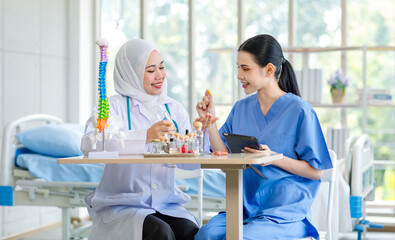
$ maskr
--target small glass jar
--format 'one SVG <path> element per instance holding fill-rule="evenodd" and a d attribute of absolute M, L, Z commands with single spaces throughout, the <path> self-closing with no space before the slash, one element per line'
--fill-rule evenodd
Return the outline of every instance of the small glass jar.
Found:
<path fill-rule="evenodd" d="M 197 135 L 196 136 L 197 141 L 198 139 L 199 145 L 199 152 L 202 153 L 204 152 L 204 134 L 202 130 L 202 123 L 200 122 L 195 122 L 194 124 L 195 130 Z"/>
<path fill-rule="evenodd" d="M 160 153 L 162 154 L 166 153 L 167 146 L 166 139 L 165 137 L 160 137 L 159 139 L 161 144 Z"/>
<path fill-rule="evenodd" d="M 161 150 L 162 146 L 162 145 L 159 139 L 151 139 L 150 144 L 149 142 L 148 153 L 153 154 L 159 154 Z"/>
<path fill-rule="evenodd" d="M 168 146 L 169 154 L 177 154 L 178 152 L 176 144 L 173 138 L 171 138 L 169 143 Z"/>
<path fill-rule="evenodd" d="M 179 133 L 175 133 L 175 140 L 174 140 L 176 144 L 177 149 L 177 153 L 181 153 L 182 142 L 180 138 L 180 134 Z"/>
<path fill-rule="evenodd" d="M 196 137 L 196 136 L 197 135 L 195 131 L 192 135 L 192 145 L 191 143 L 193 153 L 195 154 L 199 154 L 199 142 Z"/>

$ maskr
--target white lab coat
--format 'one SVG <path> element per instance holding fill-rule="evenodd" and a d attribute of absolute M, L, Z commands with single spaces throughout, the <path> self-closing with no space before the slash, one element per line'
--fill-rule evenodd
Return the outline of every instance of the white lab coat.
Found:
<path fill-rule="evenodd" d="M 89 239 L 99 240 L 120 239 L 135 240 L 142 239 L 142 228 L 145 217 L 157 211 L 166 215 L 188 219 L 198 224 L 194 216 L 181 205 L 190 202 L 190 197 L 175 186 L 174 168 L 170 168 L 162 164 L 107 164 L 104 169 L 102 178 L 96 190 L 87 196 L 85 200 L 93 223 L 93 227 Z M 135 100 L 130 106 L 131 130 L 128 130 L 128 119 L 126 97 L 119 95 L 109 98 L 110 108 L 110 114 L 116 114 L 124 120 L 126 126 L 122 130 L 125 134 L 125 148 L 121 149 L 120 144 L 114 140 L 106 142 L 106 151 L 117 151 L 121 154 L 144 154 L 147 130 L 152 124 L 149 112 L 139 101 Z M 184 134 L 186 129 L 190 129 L 189 116 L 180 103 L 174 101 L 168 104 L 171 116 L 177 123 L 181 134 Z M 84 155 L 93 150 L 88 136 L 94 129 L 91 123 L 92 119 L 96 119 L 97 111 L 94 112 L 86 125 L 85 135 L 82 140 L 82 150 Z M 200 168 L 200 164 L 176 164 L 180 168 L 190 170 Z M 97 144 L 97 150 L 101 151 L 101 144 Z"/>

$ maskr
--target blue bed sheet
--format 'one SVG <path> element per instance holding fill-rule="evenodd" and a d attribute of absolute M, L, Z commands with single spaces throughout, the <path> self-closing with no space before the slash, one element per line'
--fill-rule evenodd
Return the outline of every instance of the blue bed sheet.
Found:
<path fill-rule="evenodd" d="M 52 157 L 45 156 L 34 153 L 22 153 L 17 156 L 16 161 L 17 166 L 28 169 L 28 170 L 34 177 L 42 178 L 49 181 L 87 182 L 99 182 L 102 175 L 103 168 L 103 164 L 57 164 L 57 159 Z M 202 171 L 204 174 L 203 181 L 203 195 L 213 197 L 225 198 L 225 175 L 221 170 L 206 169 Z M 176 185 L 187 185 L 189 189 L 185 193 L 192 194 L 197 194 L 197 178 L 190 179 L 176 179 Z"/>
<path fill-rule="evenodd" d="M 36 177 L 44 179 L 48 181 L 57 181 L 80 182 L 99 182 L 102 175 L 103 165 L 101 164 L 57 164 L 57 159 L 55 158 L 33 153 L 27 154 L 19 154 L 16 161 L 17 166 L 28 169 L 31 174 Z"/>

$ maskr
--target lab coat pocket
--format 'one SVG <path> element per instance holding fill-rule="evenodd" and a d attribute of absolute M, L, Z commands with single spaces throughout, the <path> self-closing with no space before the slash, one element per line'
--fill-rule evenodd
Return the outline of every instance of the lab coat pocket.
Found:
<path fill-rule="evenodd" d="M 121 205 L 128 206 L 139 206 L 142 204 L 142 200 L 143 194 L 142 192 L 138 193 L 124 193 L 108 196 L 105 198 L 105 202 L 107 202 L 107 206 Z"/>

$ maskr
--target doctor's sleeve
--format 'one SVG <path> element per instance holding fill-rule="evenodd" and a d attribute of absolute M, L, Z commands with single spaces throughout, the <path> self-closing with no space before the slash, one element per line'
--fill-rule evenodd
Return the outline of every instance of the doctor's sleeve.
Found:
<path fill-rule="evenodd" d="M 332 168 L 332 164 L 327 146 L 322 131 L 318 118 L 316 114 L 313 109 L 309 109 L 301 112 L 299 116 L 299 120 L 298 129 L 296 133 L 296 137 L 295 150 L 299 159 L 307 161 L 309 165 L 317 169 L 327 169 Z"/>

